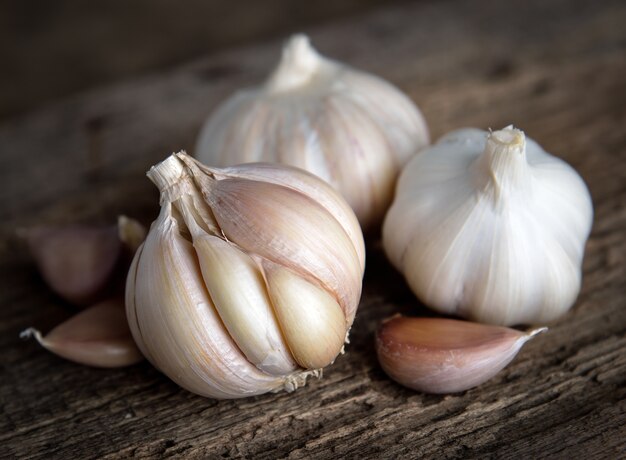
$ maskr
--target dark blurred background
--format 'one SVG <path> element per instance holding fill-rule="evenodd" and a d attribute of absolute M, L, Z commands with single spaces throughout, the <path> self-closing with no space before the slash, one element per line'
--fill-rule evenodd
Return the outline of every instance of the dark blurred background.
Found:
<path fill-rule="evenodd" d="M 56 99 L 96 86 L 138 75 L 160 70 L 223 48 L 240 45 L 253 41 L 285 36 L 308 26 L 360 14 L 381 6 L 403 1 L 365 0 L 320 0 L 309 2 L 282 0 L 227 0 L 0 0 L 0 119 L 20 114 Z"/>

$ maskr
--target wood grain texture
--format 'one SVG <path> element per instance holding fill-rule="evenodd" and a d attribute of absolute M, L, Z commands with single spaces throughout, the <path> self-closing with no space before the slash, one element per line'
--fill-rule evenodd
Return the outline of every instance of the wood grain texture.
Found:
<path fill-rule="evenodd" d="M 626 456 L 626 134 L 626 6 L 623 2 L 533 1 L 514 3 L 480 1 L 425 2 L 344 21 L 310 31 L 314 42 L 322 52 L 387 78 L 407 92 L 422 107 L 435 139 L 451 129 L 466 126 L 499 128 L 513 122 L 547 149 L 572 164 L 587 181 L 595 206 L 595 225 L 585 253 L 583 290 L 573 310 L 530 343 L 504 371 L 480 387 L 456 395 L 430 396 L 406 390 L 388 379 L 375 361 L 373 332 L 381 319 L 394 313 L 427 314 L 385 259 L 378 241 L 370 241 L 363 297 L 346 354 L 326 370 L 324 377 L 291 394 L 274 394 L 234 401 L 204 399 L 180 389 L 146 363 L 121 370 L 96 370 L 64 362 L 32 343 L 18 340 L 19 331 L 30 325 L 47 330 L 71 313 L 43 285 L 24 250 L 13 237 L 14 228 L 40 222 L 110 221 L 121 212 L 149 221 L 156 216 L 157 193 L 144 177 L 145 170 L 174 150 L 191 149 L 204 116 L 233 90 L 262 80 L 278 56 L 279 43 L 273 42 L 217 54 L 175 70 L 84 94 L 0 125 L 0 316 L 1 377 L 0 382 L 0 456 L 24 458 L 126 458 L 130 457 L 229 458 L 332 458 L 347 457 L 428 458 L 622 458 Z"/>

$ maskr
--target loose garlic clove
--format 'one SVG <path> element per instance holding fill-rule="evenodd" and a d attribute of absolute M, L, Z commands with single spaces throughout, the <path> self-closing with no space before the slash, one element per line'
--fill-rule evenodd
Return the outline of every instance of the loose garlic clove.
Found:
<path fill-rule="evenodd" d="M 216 398 L 236 398 L 284 389 L 290 391 L 305 383 L 307 375 L 320 375 L 319 369 L 331 363 L 341 351 L 359 301 L 363 268 L 364 243 L 355 216 L 342 199 L 325 183 L 302 171 L 277 165 L 244 165 L 226 169 L 209 168 L 179 152 L 150 170 L 148 176 L 161 191 L 161 213 L 135 257 L 127 280 L 126 303 L 131 331 L 144 355 L 158 368 L 181 386 L 195 393 Z"/>
<path fill-rule="evenodd" d="M 97 299 L 107 286 L 122 254 L 122 245 L 118 237 L 117 227 L 113 226 L 101 227 L 75 226 L 41 227 L 21 230 L 19 233 L 26 241 L 42 276 L 50 288 L 63 298 L 74 304 L 85 305 Z"/>
<path fill-rule="evenodd" d="M 137 248 L 145 238 L 146 230 L 138 221 L 124 216 L 119 216 L 117 226 L 84 226 L 78 225 L 39 227 L 18 230 L 18 235 L 24 238 L 43 278 L 50 288 L 67 301 L 76 305 L 83 306 L 111 296 L 115 288 L 114 284 L 120 281 L 119 275 L 125 276 L 127 267 Z"/>
<path fill-rule="evenodd" d="M 70 361 L 91 366 L 107 368 L 126 366 L 137 363 L 143 359 L 131 335 L 125 313 L 123 301 L 115 299 L 102 302 L 82 311 L 61 324 L 43 337 L 38 330 L 31 328 L 27 329 L 19 335 L 23 338 L 34 336 L 41 345 L 53 353 Z"/>
<path fill-rule="evenodd" d="M 352 207 L 364 229 L 379 223 L 392 198 L 395 180 L 401 168 L 413 154 L 429 142 L 428 130 L 420 111 L 406 95 L 384 80 L 323 57 L 314 50 L 305 35 L 295 35 L 286 43 L 280 63 L 263 86 L 237 92 L 222 104 L 207 121 L 199 136 L 195 155 L 200 161 L 209 165 L 223 166 L 260 161 L 284 163 L 306 169 L 329 183 L 339 191 Z"/>
<path fill-rule="evenodd" d="M 382 368 L 392 379 L 409 388 L 428 393 L 442 394 L 460 392 L 481 384 L 490 379 L 512 361 L 525 342 L 547 328 L 535 329 L 527 333 L 504 327 L 493 326 L 456 320 L 435 318 L 413 318 L 397 316 L 384 322 L 377 331 L 376 340 L 377 355 Z"/>
<path fill-rule="evenodd" d="M 503 325 L 546 323 L 555 319 L 572 306 L 580 290 L 582 262 L 585 244 L 591 228 L 593 212 L 590 195 L 582 179 L 569 165 L 547 153 L 521 131 L 510 126 L 499 131 L 487 132 L 471 129 L 458 130 L 445 136 L 436 144 L 420 152 L 404 169 L 399 180 L 394 202 L 385 219 L 383 230 L 383 244 L 389 259 L 404 275 L 413 292 L 429 307 L 446 314 L 454 314 L 482 322 Z"/>

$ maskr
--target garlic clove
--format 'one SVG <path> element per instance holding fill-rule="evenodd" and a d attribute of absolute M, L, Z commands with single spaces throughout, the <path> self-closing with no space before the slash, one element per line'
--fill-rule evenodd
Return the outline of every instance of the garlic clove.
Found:
<path fill-rule="evenodd" d="M 26 241 L 42 276 L 51 289 L 69 302 L 79 305 L 85 305 L 94 300 L 105 289 L 120 258 L 122 248 L 115 226 L 102 227 L 74 226 L 61 227 L 42 227 L 20 230 L 19 233 Z"/>
<path fill-rule="evenodd" d="M 336 187 L 352 207 L 357 217 L 365 229 L 371 228 L 380 221 L 391 202 L 396 179 L 401 163 L 392 155 L 380 154 L 388 149 L 388 141 L 377 124 L 373 122 L 371 116 L 359 107 L 346 103 L 339 108 L 337 103 L 327 102 L 327 115 L 317 121 L 317 127 L 320 149 L 327 152 L 349 152 L 354 149 L 355 138 L 361 146 L 354 161 L 337 161 L 332 163 L 332 168 L 328 177 L 318 174 L 331 184 L 341 184 Z"/>
<path fill-rule="evenodd" d="M 392 379 L 409 388 L 424 392 L 441 394 L 460 392 L 479 385 L 493 377 L 514 358 L 525 342 L 548 328 L 538 328 L 526 333 L 505 327 L 486 325 L 464 321 L 436 318 L 413 318 L 396 316 L 384 322 L 379 328 L 376 335 L 376 348 L 379 361 L 383 369 Z"/>
<path fill-rule="evenodd" d="M 261 370 L 274 375 L 284 375 L 298 370 L 298 366 L 294 361 L 282 336 L 272 308 L 261 272 L 252 258 L 241 251 L 228 242 L 214 236 L 194 234 L 193 243 L 202 271 L 203 278 L 213 302 L 221 319 L 232 337 L 246 357 Z"/>
<path fill-rule="evenodd" d="M 216 170 L 196 163 L 201 170 L 219 176 L 237 178 L 259 181 L 268 182 L 295 190 L 314 200 L 328 211 L 340 224 L 353 243 L 358 256 L 361 270 L 365 269 L 365 251 L 362 231 L 354 213 L 346 201 L 339 196 L 329 184 L 321 181 L 314 175 L 305 171 L 284 165 L 278 165 L 270 163 L 250 163 Z"/>
<path fill-rule="evenodd" d="M 354 244 L 338 221 L 316 202 L 303 194 L 276 184 L 231 178 L 212 182 L 210 193 L 207 197 L 217 221 L 226 238 L 246 250 L 316 280 L 326 289 L 335 295 L 348 320 L 348 324 L 352 324 L 360 296 L 362 271 L 359 265 L 345 262 L 359 259 Z"/>
<path fill-rule="evenodd" d="M 269 93 L 278 93 L 298 90 L 310 84 L 317 76 L 325 70 L 331 71 L 331 69 L 324 69 L 326 64 L 324 59 L 311 45 L 307 36 L 303 34 L 296 34 L 290 38 L 289 42 L 283 49 L 280 63 L 268 79 L 266 86 Z"/>
<path fill-rule="evenodd" d="M 50 288 L 66 300 L 74 304 L 85 306 L 111 295 L 121 273 L 126 274 L 125 270 L 136 250 L 145 237 L 146 230 L 137 220 L 120 215 L 117 226 L 88 226 L 78 225 L 39 227 L 18 230 L 18 234 L 26 240 L 40 273 Z"/>
<path fill-rule="evenodd" d="M 323 289 L 304 279 L 290 270 L 270 262 L 266 261 L 263 266 L 275 312 L 289 347 L 296 361 L 305 369 L 315 369 L 322 368 L 332 363 L 342 349 L 346 336 L 346 324 L 343 312 L 335 299 Z"/>
<path fill-rule="evenodd" d="M 23 338 L 34 336 L 39 343 L 48 350 L 57 355 L 74 362 L 91 366 L 108 368 L 125 366 L 137 363 L 143 359 L 141 354 L 134 342 L 127 323 L 123 301 L 119 299 L 111 299 L 97 304 L 82 311 L 56 327 L 43 337 L 38 330 L 31 328 L 27 329 L 19 335 Z"/>
<path fill-rule="evenodd" d="M 204 284 L 197 258 L 191 243 L 181 235 L 177 219 L 173 217 L 171 204 L 166 203 L 148 235 L 138 260 L 134 281 L 129 281 L 127 309 L 132 333 L 140 348 L 150 350 L 146 357 L 157 367 L 183 388 L 201 395 L 217 398 L 235 398 L 264 393 L 282 388 L 285 384 L 285 379 L 266 374 L 249 362 L 229 334 L 221 320 Z"/>
<path fill-rule="evenodd" d="M 137 250 L 130 266 L 126 282 L 125 299 L 126 315 L 130 330 L 134 337 L 136 345 L 140 350 L 143 356 L 156 367 L 157 367 L 154 360 L 151 356 L 149 351 L 145 345 L 141 333 L 138 322 L 136 310 L 136 300 L 135 298 L 138 263 L 141 257 L 144 246 L 143 242 Z"/>

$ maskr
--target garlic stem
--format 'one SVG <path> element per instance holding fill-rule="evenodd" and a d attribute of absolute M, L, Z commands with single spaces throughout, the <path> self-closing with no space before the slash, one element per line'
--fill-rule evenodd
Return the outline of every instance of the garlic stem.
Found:
<path fill-rule="evenodd" d="M 312 79 L 319 67 L 321 62 L 321 57 L 311 45 L 307 36 L 303 34 L 299 34 L 292 37 L 283 48 L 281 60 L 277 68 L 268 80 L 266 84 L 269 92 L 274 93 L 284 92 L 296 89 L 305 85 Z"/>
<path fill-rule="evenodd" d="M 188 194 L 192 191 L 193 185 L 188 173 L 183 162 L 175 155 L 171 155 L 165 160 L 150 168 L 146 175 L 157 187 L 161 193 L 161 204 L 174 201 L 186 194 Z"/>
<path fill-rule="evenodd" d="M 483 192 L 492 196 L 495 205 L 500 208 L 505 204 L 501 201 L 512 194 L 528 190 L 530 177 L 526 155 L 526 144 L 524 132 L 510 125 L 503 129 L 492 132 L 488 135 L 484 151 L 477 161 L 477 165 L 481 179 Z"/>

